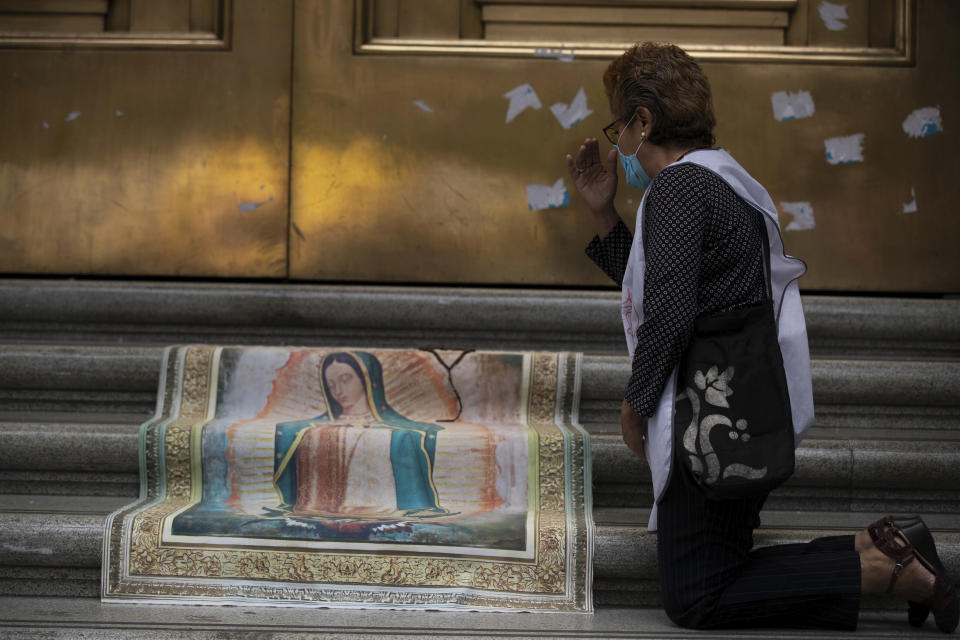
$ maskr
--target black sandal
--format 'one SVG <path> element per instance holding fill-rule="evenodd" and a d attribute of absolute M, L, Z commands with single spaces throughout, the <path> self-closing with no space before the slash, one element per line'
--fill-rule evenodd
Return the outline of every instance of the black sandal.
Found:
<path fill-rule="evenodd" d="M 932 610 L 938 628 L 945 633 L 953 632 L 960 621 L 960 608 L 955 587 L 939 559 L 931 533 L 921 518 L 916 516 L 902 519 L 895 519 L 890 515 L 868 526 L 868 533 L 878 549 L 896 562 L 887 592 L 892 592 L 895 584 L 903 569 L 916 558 L 923 566 L 935 576 L 933 594 L 923 602 L 909 602 L 908 618 L 910 624 L 919 628 Z M 897 537 L 903 542 L 903 547 L 895 541 Z"/>

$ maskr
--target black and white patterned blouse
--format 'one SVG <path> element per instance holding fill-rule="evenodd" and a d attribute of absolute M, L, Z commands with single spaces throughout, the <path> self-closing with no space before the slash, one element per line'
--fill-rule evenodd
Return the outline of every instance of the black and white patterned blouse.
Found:
<path fill-rule="evenodd" d="M 649 187 L 642 230 L 646 261 L 643 297 L 644 322 L 636 331 L 637 343 L 625 399 L 640 416 L 653 416 L 667 379 L 677 364 L 692 335 L 694 320 L 699 315 L 729 310 L 759 302 L 765 298 L 762 214 L 737 195 L 728 184 L 712 171 L 691 162 L 668 167 L 660 172 Z M 586 249 L 587 255 L 617 284 L 621 286 L 634 236 L 621 220 L 603 240 L 596 235 Z"/>

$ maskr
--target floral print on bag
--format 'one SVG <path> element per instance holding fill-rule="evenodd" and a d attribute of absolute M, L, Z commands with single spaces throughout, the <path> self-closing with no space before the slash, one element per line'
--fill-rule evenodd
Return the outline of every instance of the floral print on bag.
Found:
<path fill-rule="evenodd" d="M 691 421 L 683 433 L 683 447 L 689 453 L 691 471 L 700 477 L 704 484 L 713 485 L 721 478 L 734 476 L 754 480 L 762 478 L 767 474 L 767 466 L 756 468 L 737 462 L 726 464 L 720 460 L 710 440 L 713 429 L 721 426 L 729 428 L 728 437 L 745 444 L 751 440 L 746 419 L 734 419 L 719 413 L 710 413 L 700 418 L 701 408 L 707 411 L 709 405 L 721 408 L 731 408 L 727 398 L 735 393 L 730 384 L 734 376 L 734 367 L 728 367 L 721 373 L 716 364 L 705 373 L 699 370 L 694 375 L 695 389 L 687 387 L 684 393 L 677 396 L 677 403 L 687 399 L 691 404 Z"/>

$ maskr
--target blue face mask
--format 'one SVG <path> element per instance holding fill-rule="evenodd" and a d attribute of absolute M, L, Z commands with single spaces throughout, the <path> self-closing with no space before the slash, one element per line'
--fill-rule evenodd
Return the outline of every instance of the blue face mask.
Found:
<path fill-rule="evenodd" d="M 618 149 L 621 165 L 624 170 L 627 182 L 632 187 L 640 189 L 645 189 L 649 186 L 651 179 L 646 173 L 635 154 L 630 156 L 625 155 Z"/>
<path fill-rule="evenodd" d="M 619 140 L 623 133 L 630 125 L 636 116 L 635 113 L 618 137 L 618 143 L 616 146 L 619 156 L 621 165 L 623 167 L 628 185 L 635 188 L 641 189 L 645 189 L 649 186 L 651 179 L 644 170 L 636 155 L 637 152 L 646 140 L 645 136 L 641 132 L 641 140 L 636 150 L 631 155 L 627 156 L 620 151 L 619 144 Z"/>

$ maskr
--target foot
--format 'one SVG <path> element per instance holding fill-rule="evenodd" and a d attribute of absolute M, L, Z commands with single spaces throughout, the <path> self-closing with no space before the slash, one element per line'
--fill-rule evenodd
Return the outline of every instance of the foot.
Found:
<path fill-rule="evenodd" d="M 863 593 L 884 593 L 888 591 L 892 577 L 897 569 L 897 563 L 874 545 L 867 530 L 863 530 L 855 536 L 855 548 L 860 555 L 861 569 L 861 585 Z M 893 594 L 910 601 L 923 602 L 933 595 L 935 579 L 935 575 L 918 561 L 911 561 L 903 566 L 893 588 Z M 897 537 L 896 542 L 902 549 L 906 544 Z"/>

